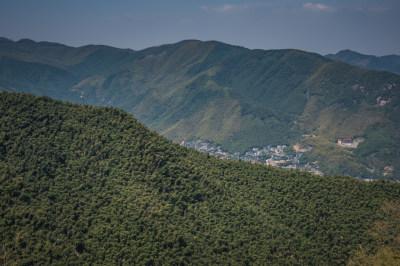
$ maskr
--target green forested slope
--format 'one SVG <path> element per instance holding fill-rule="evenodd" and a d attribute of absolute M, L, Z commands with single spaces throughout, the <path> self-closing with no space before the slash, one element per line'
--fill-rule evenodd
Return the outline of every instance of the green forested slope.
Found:
<path fill-rule="evenodd" d="M 146 128 L 126 112 L 110 107 L 96 107 L 64 103 L 48 98 L 2 92 L 0 96 L 0 236 L 0 260 L 4 264 L 132 264 L 303 264 L 333 265 L 347 262 L 351 254 L 361 247 L 374 251 L 376 245 L 369 231 L 382 214 L 380 210 L 383 205 L 399 199 L 400 185 L 390 182 L 363 182 L 352 178 L 339 176 L 314 176 L 304 172 L 286 171 L 253 164 L 215 159 L 172 143 Z"/>
<path fill-rule="evenodd" d="M 393 167 L 393 171 L 388 173 L 387 177 L 397 179 L 400 175 L 400 96 L 399 76 L 383 71 L 371 71 L 359 68 L 340 62 L 330 62 L 322 67 L 311 77 L 306 82 L 310 89 L 310 98 L 306 105 L 303 113 L 300 117 L 301 124 L 307 132 L 313 132 L 319 137 L 303 140 L 304 144 L 314 147 L 312 156 L 324 165 L 327 173 L 338 173 L 365 176 L 383 177 L 385 167 Z M 361 137 L 365 139 L 358 148 L 349 150 L 335 145 L 336 139 L 344 137 Z"/>
<path fill-rule="evenodd" d="M 173 44 L 153 47 L 140 51 L 93 45 L 74 48 L 58 44 L 25 40 L 15 42 L 0 38 L 0 90 L 27 92 L 48 96 L 77 103 L 118 107 L 132 114 L 141 122 L 174 142 L 196 138 L 220 144 L 224 150 L 244 152 L 255 146 L 299 144 L 313 149 L 307 154 L 310 162 L 317 162 L 324 173 L 343 174 L 363 177 L 400 179 L 400 76 L 389 72 L 368 70 L 341 62 L 336 62 L 317 54 L 294 50 L 251 50 L 214 41 L 205 42 L 188 40 Z M 365 141 L 356 149 L 349 150 L 336 145 L 337 139 L 362 137 Z M 302 135 L 317 135 L 316 139 L 302 138 Z"/>

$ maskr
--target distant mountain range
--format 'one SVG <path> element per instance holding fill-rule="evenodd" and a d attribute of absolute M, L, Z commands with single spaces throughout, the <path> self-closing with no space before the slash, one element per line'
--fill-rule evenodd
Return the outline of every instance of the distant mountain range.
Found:
<path fill-rule="evenodd" d="M 398 55 L 377 56 L 371 55 L 366 55 L 356 52 L 349 50 L 342 50 L 335 54 L 329 54 L 325 56 L 333 60 L 341 61 L 358 66 L 370 69 L 377 70 L 381 70 L 388 71 L 400 74 L 400 56 Z"/>
<path fill-rule="evenodd" d="M 206 42 L 191 40 L 136 51 L 96 45 L 90 45 L 76 48 L 54 43 L 23 40 L 16 42 L 2 38 L 0 42 L 0 88 L 4 90 L 37 94 L 78 103 L 98 105 L 110 105 L 121 108 L 131 113 L 142 122 L 175 142 L 195 138 L 199 138 L 221 144 L 225 150 L 242 152 L 251 147 L 283 144 L 292 145 L 297 143 L 308 150 L 303 157 L 317 165 L 326 173 L 337 173 L 365 177 L 383 177 L 396 179 L 400 177 L 400 76 L 393 73 L 363 69 L 341 62 L 337 62 L 317 54 L 294 50 L 251 50 L 214 41 Z M 358 138 L 365 140 L 355 149 L 349 149 L 335 144 L 339 138 Z"/>

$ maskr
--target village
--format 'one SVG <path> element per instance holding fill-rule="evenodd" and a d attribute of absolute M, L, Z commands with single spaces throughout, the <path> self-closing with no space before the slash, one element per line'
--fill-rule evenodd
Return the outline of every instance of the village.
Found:
<path fill-rule="evenodd" d="M 258 163 L 270 166 L 283 168 L 284 169 L 298 169 L 304 171 L 311 172 L 318 175 L 323 175 L 323 172 L 319 168 L 301 160 L 303 153 L 301 152 L 296 152 L 289 154 L 286 151 L 287 145 L 281 145 L 273 146 L 269 145 L 262 148 L 255 147 L 243 154 L 239 152 L 229 153 L 222 150 L 220 146 L 211 144 L 210 142 L 203 141 L 200 139 L 195 140 L 187 141 L 182 141 L 180 145 L 186 147 L 195 149 L 204 153 L 207 153 L 218 158 L 236 160 L 246 161 L 254 163 Z"/>

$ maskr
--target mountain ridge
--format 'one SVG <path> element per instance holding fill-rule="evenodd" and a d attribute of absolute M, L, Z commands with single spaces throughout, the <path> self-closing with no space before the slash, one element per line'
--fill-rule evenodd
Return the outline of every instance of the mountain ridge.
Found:
<path fill-rule="evenodd" d="M 333 60 L 337 60 L 349 63 L 355 65 L 370 69 L 376 70 L 387 71 L 393 72 L 400 75 L 400 56 L 395 54 L 383 56 L 368 55 L 362 54 L 348 49 L 346 50 L 342 50 L 335 54 L 329 54 L 325 56 Z"/>
<path fill-rule="evenodd" d="M 377 239 L 370 233 L 375 223 L 382 222 L 385 212 L 380 209 L 388 204 L 393 207 L 399 197 L 400 184 L 384 181 L 365 182 L 345 176 L 317 176 L 298 171 L 289 171 L 255 164 L 217 159 L 173 143 L 147 128 L 127 112 L 113 107 L 100 107 L 67 103 L 44 96 L 39 97 L 20 93 L 0 92 L 0 233 L 2 240 L 0 251 L 0 262 L 4 264 L 203 264 L 258 264 L 279 265 L 296 264 L 343 265 L 358 253 L 361 245 L 368 254 L 382 250 Z M 393 237 L 393 231 L 380 227 L 380 231 Z"/>
<path fill-rule="evenodd" d="M 172 140 L 179 143 L 183 140 L 198 138 L 220 144 L 225 150 L 243 152 L 252 147 L 283 144 L 290 145 L 298 144 L 312 147 L 313 151 L 307 154 L 311 162 L 318 161 L 325 173 L 336 173 L 367 177 L 377 177 L 400 178 L 399 146 L 394 143 L 399 141 L 400 107 L 399 89 L 400 76 L 387 72 L 371 71 L 332 60 L 317 54 L 293 49 L 281 50 L 252 50 L 215 41 L 204 42 L 193 39 L 172 44 L 151 47 L 140 51 L 134 51 L 98 46 L 86 46 L 78 48 L 69 48 L 36 44 L 40 49 L 31 49 L 15 43 L 0 46 L 0 87 L 4 90 L 29 92 L 78 103 L 97 105 L 110 105 L 121 108 L 133 114 L 143 123 Z M 352 138 L 363 136 L 365 140 L 356 150 L 348 150 L 336 144 L 338 138 Z M 58 49 L 68 49 L 52 59 L 42 53 L 47 49 L 57 53 Z M 381 138 L 372 132 L 372 128 L 380 128 L 386 137 Z M 308 139 L 302 135 L 318 135 L 318 138 Z M 386 150 L 378 147 L 387 147 L 389 142 L 394 145 Z M 395 169 L 386 173 L 385 169 Z M 13 49 L 11 44 L 19 47 Z"/>

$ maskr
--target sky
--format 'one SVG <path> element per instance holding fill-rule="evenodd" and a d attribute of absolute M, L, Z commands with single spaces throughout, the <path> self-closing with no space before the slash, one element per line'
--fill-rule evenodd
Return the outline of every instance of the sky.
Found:
<path fill-rule="evenodd" d="M 215 40 L 252 49 L 280 49 L 293 48 L 321 54 L 335 53 L 344 49 L 350 49 L 364 54 L 381 55 L 400 54 L 400 0 L 260 0 L 204 0 L 78 0 L 0 0 L 0 36 L 16 41 L 20 39 L 27 38 L 37 41 L 50 41 L 77 47 L 89 44 L 102 44 L 122 48 L 140 50 L 148 47 L 177 42 L 188 39 L 206 40 Z"/>

